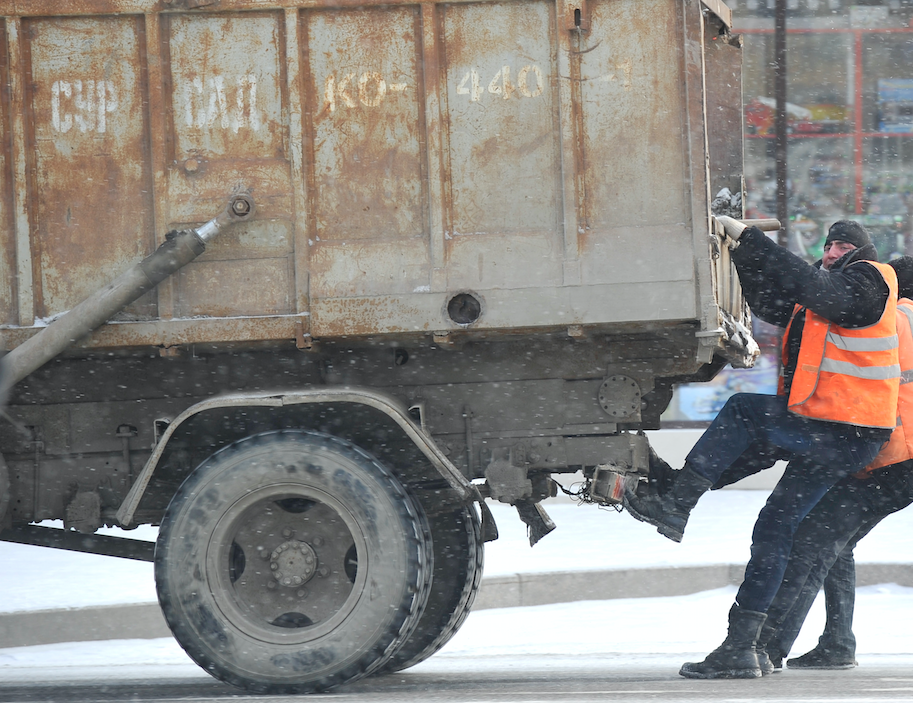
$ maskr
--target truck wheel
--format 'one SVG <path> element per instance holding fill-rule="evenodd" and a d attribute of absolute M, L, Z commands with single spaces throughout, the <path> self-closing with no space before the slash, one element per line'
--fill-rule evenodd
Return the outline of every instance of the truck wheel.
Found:
<path fill-rule="evenodd" d="M 184 481 L 165 513 L 156 545 L 155 574 L 159 602 L 174 636 L 192 659 L 218 679 L 258 693 L 291 694 L 325 690 L 374 672 L 404 642 L 418 622 L 430 591 L 433 560 L 427 523 L 421 508 L 383 465 L 354 445 L 334 437 L 311 432 L 285 431 L 257 435 L 235 443 L 211 455 Z"/>
<path fill-rule="evenodd" d="M 457 632 L 470 612 L 482 578 L 484 550 L 479 517 L 474 507 L 469 504 L 452 511 L 429 516 L 434 554 L 434 566 L 432 587 L 426 608 L 413 634 L 382 667 L 381 673 L 390 673 L 413 666 L 425 660 L 446 644 Z"/>

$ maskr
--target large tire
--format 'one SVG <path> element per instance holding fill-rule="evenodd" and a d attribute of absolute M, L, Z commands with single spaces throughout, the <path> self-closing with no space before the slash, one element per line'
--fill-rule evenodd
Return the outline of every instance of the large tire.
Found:
<path fill-rule="evenodd" d="M 479 588 L 483 571 L 484 550 L 481 532 L 481 523 L 474 506 L 468 505 L 450 512 L 429 515 L 434 555 L 434 574 L 431 593 L 425 609 L 413 634 L 384 665 L 379 673 L 390 673 L 416 665 L 434 654 L 454 636 L 468 616 Z"/>
<path fill-rule="evenodd" d="M 8 469 L 2 455 L 0 455 L 0 531 L 6 526 L 5 520 L 10 500 L 10 486 Z"/>
<path fill-rule="evenodd" d="M 178 642 L 195 662 L 218 679 L 259 693 L 290 694 L 320 691 L 366 676 L 384 664 L 415 628 L 429 594 L 433 563 L 427 524 L 421 509 L 384 465 L 354 445 L 327 435 L 297 431 L 267 433 L 244 439 L 212 455 L 191 474 L 173 498 L 160 527 L 155 556 L 156 586 L 163 613 Z"/>

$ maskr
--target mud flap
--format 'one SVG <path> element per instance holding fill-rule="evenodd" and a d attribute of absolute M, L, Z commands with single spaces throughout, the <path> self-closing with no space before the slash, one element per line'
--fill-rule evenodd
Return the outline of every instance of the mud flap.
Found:
<path fill-rule="evenodd" d="M 499 536 L 498 529 L 494 517 L 486 503 L 482 500 L 478 501 L 481 517 L 481 524 L 482 538 L 483 542 L 488 542 L 497 540 Z"/>
<path fill-rule="evenodd" d="M 524 500 L 520 500 L 515 503 L 516 508 L 522 521 L 527 525 L 530 544 L 531 547 L 556 528 L 555 524 L 548 515 L 540 503 Z"/>

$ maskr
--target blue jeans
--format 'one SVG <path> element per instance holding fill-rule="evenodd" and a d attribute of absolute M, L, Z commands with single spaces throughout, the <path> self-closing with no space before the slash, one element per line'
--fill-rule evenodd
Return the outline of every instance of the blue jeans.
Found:
<path fill-rule="evenodd" d="M 818 648 L 849 658 L 855 657 L 855 638 L 852 631 L 855 591 L 854 549 L 857 543 L 886 516 L 909 505 L 913 500 L 913 461 L 880 469 L 863 480 L 847 477 L 831 488 L 804 520 L 795 534 L 792 552 L 780 587 L 768 611 L 767 625 L 776 629 L 768 644 L 768 652 L 784 655 L 788 654 L 823 583 L 827 615 L 825 630 L 819 639 Z"/>
<path fill-rule="evenodd" d="M 751 557 L 746 567 L 745 577 L 736 598 L 737 605 L 747 610 L 766 613 L 783 578 L 796 530 L 803 519 L 833 484 L 871 462 L 890 433 L 873 433 L 846 425 L 809 419 L 787 411 L 785 396 L 740 393 L 731 397 L 688 455 L 686 461 L 692 470 L 716 484 L 728 469 L 753 445 L 776 447 L 793 456 L 784 473 L 759 514 L 752 535 Z"/>
<path fill-rule="evenodd" d="M 770 623 L 777 631 L 767 645 L 767 651 L 773 656 L 787 657 L 823 584 L 826 607 L 826 620 L 824 632 L 819 638 L 817 648 L 851 660 L 855 655 L 856 640 L 852 628 L 855 599 L 855 577 L 854 546 L 864 534 L 857 534 L 844 548 L 828 568 L 829 558 L 818 557 L 815 562 L 791 609 L 783 615 L 778 612 L 782 606 L 777 602 L 784 584 L 789 588 L 789 581 L 797 577 L 791 562 L 787 567 L 783 583 L 768 612 L 768 617 L 775 613 L 779 623 Z M 784 601 L 789 600 L 789 590 L 784 593 Z M 873 521 L 872 526 L 879 521 Z"/>

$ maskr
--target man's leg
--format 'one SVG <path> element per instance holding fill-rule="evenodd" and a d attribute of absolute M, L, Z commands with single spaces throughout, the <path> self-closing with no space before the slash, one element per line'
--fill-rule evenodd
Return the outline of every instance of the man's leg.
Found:
<path fill-rule="evenodd" d="M 855 656 L 856 642 L 852 627 L 854 612 L 856 582 L 855 575 L 854 549 L 856 542 L 867 534 L 876 521 L 869 526 L 861 528 L 840 554 L 829 571 L 823 586 L 826 605 L 826 623 L 824 631 L 818 643 L 826 649 L 847 654 L 851 658 Z"/>
<path fill-rule="evenodd" d="M 888 467 L 872 474 L 870 478 L 862 480 L 850 478 L 844 482 L 853 482 L 857 488 L 858 500 L 856 504 L 844 503 L 842 507 L 862 515 L 861 525 L 842 550 L 825 578 L 817 568 L 810 575 L 805 588 L 816 594 L 824 578 L 825 602 L 827 614 L 825 630 L 815 648 L 804 655 L 788 660 L 787 665 L 791 668 L 851 668 L 855 666 L 855 637 L 852 630 L 855 596 L 855 566 L 853 554 L 856 544 L 870 532 L 884 517 L 909 505 L 913 499 L 910 478 L 911 471 L 908 465 L 901 464 Z M 805 603 L 807 596 L 803 595 L 797 603 L 795 616 L 791 610 L 778 635 L 785 653 L 791 647 L 799 629 L 792 623 L 793 618 L 804 620 L 812 602 Z"/>
<path fill-rule="evenodd" d="M 774 466 L 778 461 L 787 461 L 791 458 L 791 454 L 780 448 L 765 441 L 756 441 L 749 446 L 730 467 L 728 467 L 712 485 L 711 490 L 717 490 L 731 485 L 747 477 Z"/>
<path fill-rule="evenodd" d="M 749 445 L 730 467 L 726 469 L 712 486 L 710 490 L 717 490 L 731 485 L 745 478 L 773 466 L 779 461 L 788 461 L 791 457 L 790 453 L 764 441 L 755 441 Z M 652 490 L 662 495 L 670 490 L 679 471 L 675 470 L 650 447 L 649 466 L 649 474 L 646 482 L 642 482 L 638 489 L 639 496 Z"/>
<path fill-rule="evenodd" d="M 824 583 L 826 610 L 826 625 L 817 645 L 814 649 L 802 656 L 790 659 L 786 664 L 791 668 L 839 669 L 851 668 L 857 665 L 855 658 L 855 638 L 852 629 L 855 595 L 855 567 L 853 551 L 856 542 L 869 531 L 870 527 L 861 529 L 845 547 L 828 571 Z M 819 578 L 809 578 L 809 591 L 820 583 Z M 872 527 L 881 519 L 872 522 Z M 790 624 L 790 631 L 795 627 Z"/>
<path fill-rule="evenodd" d="M 833 587 L 842 589 L 842 600 L 846 598 L 847 588 L 851 589 L 848 597 L 853 598 L 855 581 L 851 540 L 853 544 L 871 528 L 866 528 L 869 513 L 860 497 L 865 487 L 863 482 L 849 476 L 833 486 L 802 522 L 796 532 L 786 569 L 780 586 L 768 610 L 768 620 L 759 643 L 767 652 L 775 665 L 787 655 L 800 630 L 826 576 Z M 846 580 L 846 568 L 852 569 L 852 579 Z M 836 568 L 833 577 L 827 575 Z M 835 565 L 843 560 L 842 566 Z"/>
<path fill-rule="evenodd" d="M 815 453 L 834 439 L 835 425 L 807 419 L 789 412 L 784 397 L 759 394 L 740 393 L 731 397 L 688 455 L 683 469 L 677 473 L 669 491 L 661 492 L 657 485 L 636 491 L 625 490 L 624 506 L 636 519 L 657 526 L 659 532 L 675 541 L 681 541 L 690 512 L 702 494 L 722 478 L 727 470 L 752 446 L 777 447 L 789 454 Z"/>
<path fill-rule="evenodd" d="M 783 581 L 793 548 L 794 535 L 805 517 L 839 479 L 857 467 L 847 465 L 847 458 L 841 463 L 818 464 L 806 457 L 798 457 L 790 462 L 784 474 L 760 512 L 754 527 L 752 538 L 751 557 L 746 567 L 745 577 L 737 595 L 736 602 L 743 607 L 767 613 Z M 833 499 L 834 507 L 821 509 L 824 517 L 809 523 L 810 533 L 793 561 L 798 575 L 790 580 L 795 590 L 789 602 L 794 602 L 821 549 L 835 541 L 834 530 L 836 520 L 842 526 L 836 530 L 844 535 L 843 541 L 834 552 L 833 561 L 847 539 L 857 530 L 862 518 L 854 524 L 846 523 L 846 511 L 840 510 L 839 495 Z"/>
<path fill-rule="evenodd" d="M 761 639 L 769 638 L 769 647 L 774 656 L 788 654 L 823 582 L 825 586 L 827 614 L 827 625 L 817 647 L 805 656 L 790 660 L 791 667 L 827 664 L 827 668 L 843 668 L 854 663 L 855 639 L 852 633 L 852 623 L 855 588 L 854 546 L 884 517 L 905 507 L 913 501 L 913 465 L 906 463 L 885 468 L 862 480 L 849 477 L 835 485 L 804 520 L 797 531 L 783 581 L 768 611 L 769 618 Z M 811 556 L 818 549 L 817 557 Z"/>
<path fill-rule="evenodd" d="M 856 461 L 868 463 L 877 453 L 880 443 L 853 435 L 832 438 L 832 444 L 821 444 L 818 454 L 827 464 L 817 465 L 802 457 L 793 459 L 759 516 L 753 533 L 752 556 L 746 569 L 746 576 L 730 615 L 730 636 L 701 663 L 686 662 L 681 668 L 680 675 L 693 678 L 745 677 L 745 661 L 753 657 L 757 665 L 757 676 L 773 670 L 765 656 L 758 657 L 757 644 L 767 617 L 767 610 L 781 582 L 786 568 L 794 534 L 800 522 L 840 476 L 856 469 Z M 733 637 L 733 613 L 742 616 L 735 622 L 758 622 L 755 637 L 749 641 L 744 627 L 736 631 L 737 637 Z M 828 447 L 838 447 L 836 453 Z"/>

